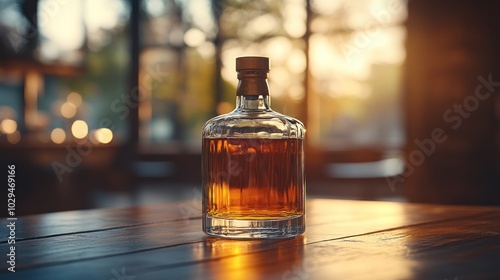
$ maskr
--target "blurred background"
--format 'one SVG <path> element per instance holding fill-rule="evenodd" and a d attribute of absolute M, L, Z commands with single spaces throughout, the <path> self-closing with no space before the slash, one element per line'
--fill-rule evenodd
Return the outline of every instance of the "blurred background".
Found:
<path fill-rule="evenodd" d="M 308 196 L 371 200 L 388 200 L 456 204 L 500 204 L 500 36 L 500 2 L 491 0 L 469 1 L 391 0 L 223 0 L 0 0 L 0 163 L 7 176 L 7 164 L 16 164 L 16 201 L 18 215 L 88 208 L 127 206 L 199 198 L 201 186 L 200 161 L 202 126 L 209 118 L 233 110 L 235 102 L 236 74 L 234 68 L 235 57 L 247 55 L 269 56 L 272 62 L 270 84 L 273 110 L 301 119 L 307 127 L 306 164 Z"/>

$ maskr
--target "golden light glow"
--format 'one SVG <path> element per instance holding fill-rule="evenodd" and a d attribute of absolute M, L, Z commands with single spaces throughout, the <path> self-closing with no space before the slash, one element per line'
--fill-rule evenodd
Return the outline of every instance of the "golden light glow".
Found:
<path fill-rule="evenodd" d="M 113 138 L 113 134 L 111 130 L 107 128 L 101 128 L 97 130 L 96 130 L 94 134 L 95 139 L 100 143 L 106 144 L 111 142 Z"/>
<path fill-rule="evenodd" d="M 19 131 L 16 131 L 12 133 L 8 135 L 7 134 L 7 139 L 9 143 L 14 144 L 18 143 L 20 140 L 21 136 Z"/>
<path fill-rule="evenodd" d="M 73 103 L 67 102 L 66 102 L 62 104 L 61 109 L 61 114 L 66 118 L 71 118 L 75 116 L 77 111 L 76 107 Z"/>
<path fill-rule="evenodd" d="M 72 133 L 75 138 L 82 139 L 86 137 L 88 133 L 88 126 L 85 122 L 81 120 L 76 120 L 72 125 L 71 129 Z"/>
<path fill-rule="evenodd" d="M 277 248 L 273 255 L 274 258 L 271 265 L 268 259 L 263 258 L 258 254 L 251 254 L 262 245 L 257 243 L 250 243 L 240 240 L 207 240 L 205 249 L 201 251 L 195 250 L 195 255 L 198 251 L 203 256 L 209 256 L 214 258 L 218 258 L 222 256 L 228 256 L 221 259 L 217 266 L 212 267 L 207 272 L 208 278 L 217 278 L 223 273 L 227 279 L 263 279 L 277 271 L 285 271 L 298 266 L 303 258 L 303 246 L 298 244 L 304 244 L 304 240 L 303 236 L 299 236 L 292 242 L 295 246 L 284 248 Z M 283 277 L 283 279 L 299 279 L 290 273 L 289 277 Z M 316 277 L 311 277 L 308 279 L 319 279 Z M 248 277 L 250 274 L 252 277 Z"/>
<path fill-rule="evenodd" d="M 71 92 L 67 97 L 67 102 L 71 103 L 72 104 L 76 107 L 78 108 L 82 103 L 83 101 L 82 97 L 79 93 L 75 92 Z"/>
<path fill-rule="evenodd" d="M 45 38 L 57 46 L 57 48 L 63 51 L 70 50 L 76 50 L 83 45 L 85 37 L 85 31 L 82 22 L 81 4 L 80 1 L 61 1 L 47 0 L 45 1 L 40 1 L 38 9 L 39 9 L 39 14 L 38 19 L 40 28 L 39 31 Z M 93 12 L 98 12 L 98 10 L 93 10 Z"/>
<path fill-rule="evenodd" d="M 66 134 L 64 130 L 60 128 L 56 128 L 53 130 L 52 131 L 50 136 L 52 141 L 57 144 L 60 144 L 64 142 L 66 138 Z"/>
<path fill-rule="evenodd" d="M 303 7 L 303 3 L 299 1 L 286 1 L 282 7 L 284 18 L 283 26 L 286 31 L 291 37 L 296 38 L 301 38 L 305 34 L 306 30 L 306 24 L 307 12 Z"/>
<path fill-rule="evenodd" d="M 0 123 L 0 127 L 1 131 L 7 134 L 11 134 L 15 132 L 17 129 L 17 123 L 15 120 L 9 119 L 5 119 Z"/>

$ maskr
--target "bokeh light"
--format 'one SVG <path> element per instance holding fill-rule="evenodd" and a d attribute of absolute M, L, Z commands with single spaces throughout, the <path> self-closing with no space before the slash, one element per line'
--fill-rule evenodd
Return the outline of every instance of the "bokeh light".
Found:
<path fill-rule="evenodd" d="M 71 131 L 74 137 L 80 139 L 82 139 L 86 137 L 88 133 L 88 125 L 82 120 L 77 120 L 72 124 Z"/>
<path fill-rule="evenodd" d="M 0 124 L 1 131 L 5 133 L 6 134 L 10 134 L 14 133 L 17 129 L 17 123 L 15 120 L 9 119 L 4 119 Z"/>
<path fill-rule="evenodd" d="M 96 130 L 94 134 L 95 139 L 100 143 L 105 144 L 109 143 L 111 142 L 113 138 L 113 134 L 111 130 L 107 128 L 101 128 L 97 130 Z"/>
<path fill-rule="evenodd" d="M 71 118 L 75 116 L 77 111 L 77 110 L 74 104 L 69 102 L 66 102 L 62 104 L 61 109 L 61 114 L 66 118 Z"/>
<path fill-rule="evenodd" d="M 64 142 L 66 138 L 66 134 L 64 130 L 60 128 L 56 128 L 53 130 L 52 131 L 50 136 L 52 141 L 57 144 L 60 144 Z"/>
<path fill-rule="evenodd" d="M 206 38 L 204 33 L 200 30 L 195 28 L 191 28 L 185 33 L 184 37 L 184 41 L 187 45 L 191 47 L 195 47 L 199 46 L 205 42 Z"/>
<path fill-rule="evenodd" d="M 67 102 L 71 103 L 72 104 L 76 107 L 78 108 L 82 103 L 83 102 L 82 97 L 79 93 L 75 92 L 71 92 L 67 97 Z"/>
<path fill-rule="evenodd" d="M 7 134 L 7 139 L 9 143 L 14 144 L 18 143 L 20 141 L 21 137 L 21 135 L 19 131 L 16 131 L 12 133 L 8 135 Z"/>

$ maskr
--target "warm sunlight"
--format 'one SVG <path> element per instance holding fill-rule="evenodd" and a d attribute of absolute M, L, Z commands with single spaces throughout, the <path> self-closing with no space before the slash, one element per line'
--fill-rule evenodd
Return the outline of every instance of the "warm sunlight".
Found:
<path fill-rule="evenodd" d="M 59 52 L 78 49 L 82 46 L 85 36 L 85 32 L 83 23 L 81 10 L 82 8 L 82 0 L 73 1 L 41 0 L 39 4 L 39 21 L 40 33 L 50 41 L 53 48 L 57 48 Z"/>

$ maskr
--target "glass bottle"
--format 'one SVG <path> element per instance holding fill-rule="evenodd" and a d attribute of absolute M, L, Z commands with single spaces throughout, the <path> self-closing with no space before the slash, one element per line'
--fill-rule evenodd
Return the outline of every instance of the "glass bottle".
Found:
<path fill-rule="evenodd" d="M 232 238 L 286 238 L 302 234 L 305 230 L 305 203 L 304 146 L 305 127 L 299 120 L 277 113 L 271 109 L 267 78 L 269 70 L 269 57 L 240 57 L 235 60 L 238 79 L 236 108 L 230 113 L 218 116 L 206 122 L 202 131 L 203 221 L 203 231 L 209 235 Z"/>

